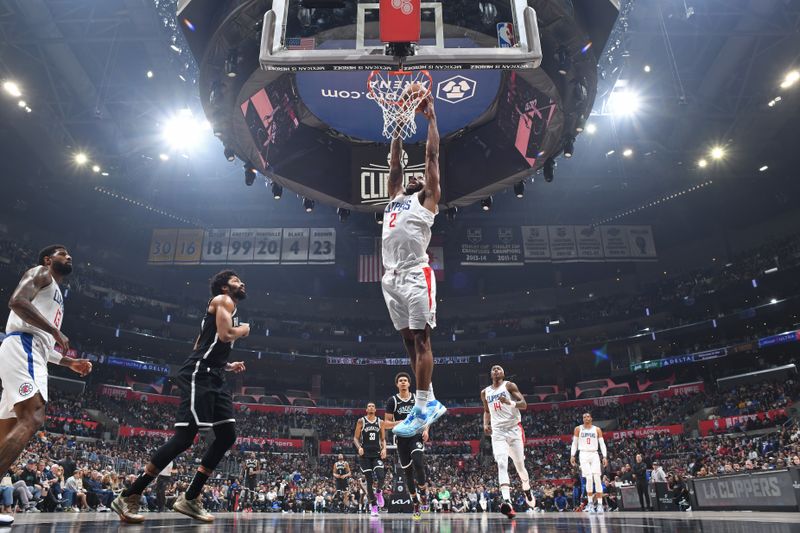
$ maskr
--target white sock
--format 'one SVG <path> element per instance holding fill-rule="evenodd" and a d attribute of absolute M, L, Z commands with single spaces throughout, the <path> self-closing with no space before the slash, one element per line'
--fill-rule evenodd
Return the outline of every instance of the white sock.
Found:
<path fill-rule="evenodd" d="M 425 390 L 417 390 L 415 395 L 416 397 L 415 403 L 415 407 L 418 407 L 422 413 L 426 413 L 427 409 L 427 404 L 429 397 L 429 391 Z"/>
<path fill-rule="evenodd" d="M 531 488 L 529 481 L 530 480 L 522 480 L 522 487 L 525 492 L 529 491 Z"/>
<path fill-rule="evenodd" d="M 428 390 L 429 395 L 428 398 L 428 402 L 432 402 L 435 401 L 434 391 L 433 387 L 432 382 L 431 383 Z"/>
<path fill-rule="evenodd" d="M 508 501 L 510 501 L 510 487 L 506 485 L 502 486 L 501 487 L 501 492 L 503 500 Z"/>

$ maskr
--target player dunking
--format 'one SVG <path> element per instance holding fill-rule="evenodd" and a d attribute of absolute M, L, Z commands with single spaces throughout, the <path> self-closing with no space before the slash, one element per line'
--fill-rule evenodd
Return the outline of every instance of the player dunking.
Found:
<path fill-rule="evenodd" d="M 335 480 L 336 487 L 335 498 L 341 498 L 344 508 L 347 509 L 349 505 L 349 482 L 352 475 L 349 464 L 345 459 L 343 454 L 338 454 L 337 461 L 333 466 L 333 476 Z"/>
<path fill-rule="evenodd" d="M 369 402 L 366 409 L 366 416 L 359 418 L 356 426 L 353 440 L 358 452 L 361 472 L 365 475 L 367 493 L 372 516 L 379 516 L 378 507 L 384 507 L 384 501 L 382 491 L 385 478 L 385 474 L 383 461 L 386 457 L 387 451 L 382 422 L 376 415 L 376 404 Z M 377 480 L 377 492 L 372 486 Z"/>
<path fill-rule="evenodd" d="M 510 493 L 510 480 L 508 472 L 508 460 L 510 455 L 520 478 L 526 502 L 532 510 L 535 506 L 535 498 L 530 485 L 529 476 L 524 463 L 524 432 L 522 427 L 520 410 L 527 410 L 527 403 L 515 383 L 505 380 L 504 368 L 496 364 L 491 370 L 492 385 L 485 388 L 480 394 L 484 409 L 484 432 L 491 436 L 493 453 L 498 466 L 498 476 L 503 502 L 499 510 L 511 520 L 516 514 L 513 508 Z"/>
<path fill-rule="evenodd" d="M 391 144 L 388 190 L 391 199 L 385 209 L 382 236 L 382 254 L 385 273 L 382 279 L 382 290 L 393 325 L 401 334 L 416 380 L 415 406 L 404 420 L 392 429 L 399 436 L 409 438 L 421 432 L 425 426 L 433 423 L 446 412 L 446 408 L 435 399 L 432 386 L 433 358 L 430 340 L 431 331 L 436 325 L 436 281 L 426 252 L 431 238 L 431 231 L 441 195 L 439 165 L 439 135 L 432 96 L 429 94 L 424 102 L 423 114 L 429 122 L 426 149 L 425 178 L 410 177 L 407 186 L 403 190 L 402 142 L 398 136 Z"/>
<path fill-rule="evenodd" d="M 606 447 L 601 429 L 592 424 L 593 419 L 589 412 L 583 414 L 583 424 L 575 427 L 573 436 L 570 461 L 572 465 L 576 464 L 575 454 L 580 450 L 580 466 L 582 475 L 586 481 L 587 503 L 590 512 L 603 513 L 603 497 L 602 474 L 600 457 L 598 452 L 602 453 L 602 466 L 607 467 L 608 463 Z"/>
<path fill-rule="evenodd" d="M 174 510 L 203 522 L 211 522 L 215 519 L 203 506 L 201 494 L 202 488 L 226 452 L 236 441 L 234 412 L 231 394 L 225 387 L 225 372 L 241 372 L 245 370 L 244 362 L 227 362 L 235 340 L 247 336 L 250 329 L 248 324 L 239 324 L 236 305 L 246 298 L 245 285 L 234 271 L 226 270 L 215 275 L 211 281 L 212 298 L 209 303 L 192 353 L 185 362 L 178 375 L 181 398 L 175 424 L 175 435 L 154 453 L 142 474 L 112 502 L 111 507 L 126 523 L 142 523 L 145 517 L 138 513 L 140 495 L 165 466 L 191 446 L 199 430 L 213 429 L 215 438 L 203 458 L 185 494 L 181 494 L 173 505 Z"/>
<path fill-rule="evenodd" d="M 407 487 L 412 500 L 413 510 L 413 518 L 418 521 L 421 517 L 420 511 L 427 510 L 427 485 L 424 455 L 424 443 L 429 439 L 429 431 L 427 425 L 422 434 L 409 437 L 401 437 L 394 434 L 394 439 L 405 478 Z M 386 401 L 384 420 L 384 428 L 390 429 L 402 422 L 408 415 L 414 407 L 415 397 L 410 391 L 410 376 L 404 372 L 400 372 L 395 378 L 395 383 L 399 393 L 392 396 Z"/>
<path fill-rule="evenodd" d="M 92 365 L 88 360 L 63 358 L 54 348 L 57 343 L 65 352 L 69 349 L 69 340 L 60 330 L 64 314 L 64 301 L 59 285 L 72 271 L 72 259 L 64 245 L 52 245 L 43 249 L 38 255 L 38 265 L 25 273 L 9 300 L 10 312 L 6 327 L 6 336 L 0 347 L 0 382 L 3 390 L 0 399 L 0 473 L 5 473 L 17 458 L 36 431 L 45 422 L 45 406 L 48 396 L 48 378 L 47 363 L 51 362 L 66 367 L 83 376 L 92 371 Z M 10 515 L 0 515 L 0 526 L 11 525 L 14 520 Z"/>

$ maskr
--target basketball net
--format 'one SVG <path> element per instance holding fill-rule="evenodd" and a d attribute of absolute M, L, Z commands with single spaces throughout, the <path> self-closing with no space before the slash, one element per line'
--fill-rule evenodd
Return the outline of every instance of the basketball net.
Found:
<path fill-rule="evenodd" d="M 384 121 L 383 136 L 393 140 L 398 138 L 405 139 L 416 133 L 415 114 L 420 103 L 431 93 L 432 79 L 428 71 L 424 70 L 414 71 L 407 71 L 401 70 L 387 71 L 373 70 L 367 81 L 370 98 L 381 107 Z"/>

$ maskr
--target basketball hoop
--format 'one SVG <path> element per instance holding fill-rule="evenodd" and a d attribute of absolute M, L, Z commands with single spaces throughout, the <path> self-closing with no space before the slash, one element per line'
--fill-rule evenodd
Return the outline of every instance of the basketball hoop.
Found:
<path fill-rule="evenodd" d="M 418 107 L 430 93 L 433 81 L 427 70 L 412 71 L 398 70 L 389 71 L 373 70 L 370 75 L 367 82 L 370 98 L 381 107 L 384 121 L 383 134 L 387 139 L 406 139 L 416 133 L 415 114 Z"/>

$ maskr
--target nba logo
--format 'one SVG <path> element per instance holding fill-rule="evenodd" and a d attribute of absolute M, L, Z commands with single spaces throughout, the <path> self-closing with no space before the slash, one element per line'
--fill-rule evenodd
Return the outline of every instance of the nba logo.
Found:
<path fill-rule="evenodd" d="M 497 24 L 498 48 L 507 48 L 514 47 L 516 43 L 513 28 L 513 24 L 508 22 L 502 22 Z"/>

